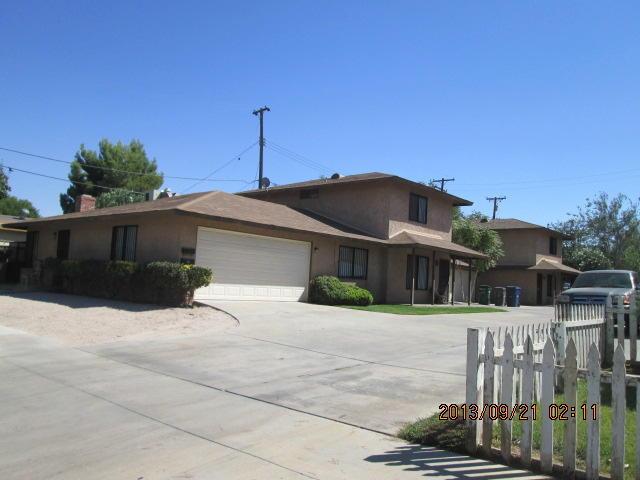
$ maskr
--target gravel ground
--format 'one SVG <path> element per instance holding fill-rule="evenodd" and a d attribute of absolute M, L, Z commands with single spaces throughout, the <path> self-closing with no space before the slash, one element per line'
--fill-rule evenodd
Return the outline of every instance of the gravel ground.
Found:
<path fill-rule="evenodd" d="M 53 337 L 69 345 L 75 346 L 105 343 L 126 339 L 170 337 L 225 330 L 237 326 L 236 320 L 225 313 L 204 305 L 191 308 L 172 308 L 70 295 L 40 292 L 14 293 L 0 293 L 0 324 L 37 335 Z"/>

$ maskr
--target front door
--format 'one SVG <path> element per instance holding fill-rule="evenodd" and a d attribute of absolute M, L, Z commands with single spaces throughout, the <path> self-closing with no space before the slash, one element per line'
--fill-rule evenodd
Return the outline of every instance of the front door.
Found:
<path fill-rule="evenodd" d="M 438 287 L 437 291 L 439 295 L 444 295 L 447 289 L 449 284 L 449 280 L 450 270 L 449 260 L 440 259 L 439 264 Z"/>
<path fill-rule="evenodd" d="M 543 282 L 543 278 L 542 274 L 538 273 L 537 276 L 537 289 L 536 294 L 537 292 L 536 300 L 536 304 L 538 305 L 542 305 Z"/>

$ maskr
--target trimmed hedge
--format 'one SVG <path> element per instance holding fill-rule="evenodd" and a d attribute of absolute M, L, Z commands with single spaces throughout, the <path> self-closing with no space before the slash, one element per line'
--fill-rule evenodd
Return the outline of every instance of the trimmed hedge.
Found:
<path fill-rule="evenodd" d="M 369 291 L 356 285 L 348 284 L 341 281 L 336 277 L 332 276 L 318 276 L 313 279 L 310 284 L 309 301 L 313 303 L 328 305 L 344 305 L 367 306 L 373 304 L 373 296 Z"/>
<path fill-rule="evenodd" d="M 42 277 L 44 286 L 59 292 L 137 302 L 176 306 L 192 305 L 195 289 L 208 285 L 212 278 L 212 271 L 208 268 L 172 262 L 160 261 L 142 265 L 132 262 L 122 261 L 68 260 L 45 259 L 42 266 Z"/>

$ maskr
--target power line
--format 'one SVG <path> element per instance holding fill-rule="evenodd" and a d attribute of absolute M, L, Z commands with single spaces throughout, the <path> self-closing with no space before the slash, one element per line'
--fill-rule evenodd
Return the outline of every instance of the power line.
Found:
<path fill-rule="evenodd" d="M 288 157 L 293 160 L 298 162 L 310 168 L 315 169 L 321 171 L 330 172 L 334 170 L 321 163 L 311 159 L 292 150 L 278 144 L 270 140 L 266 140 L 266 145 L 282 155 Z"/>
<path fill-rule="evenodd" d="M 71 165 L 73 161 L 64 160 L 52 157 L 36 154 L 4 147 L 0 147 L 0 150 L 22 155 L 33 157 L 64 164 Z M 117 172 L 118 173 L 123 173 L 131 175 L 136 175 L 145 176 L 155 174 L 152 172 L 140 172 L 102 166 L 86 164 L 79 164 L 84 168 Z M 167 179 L 204 181 L 219 182 L 241 182 L 250 183 L 245 180 L 233 179 L 212 179 L 208 178 L 204 179 L 196 177 L 170 176 L 162 174 L 163 178 Z"/>
<path fill-rule="evenodd" d="M 182 191 L 183 194 L 205 181 L 209 180 L 211 176 L 223 169 L 235 161 L 240 159 L 243 155 L 253 148 L 259 141 L 255 141 L 239 153 L 204 177 Z M 251 184 L 254 182 L 244 181 L 247 184 Z"/>
<path fill-rule="evenodd" d="M 110 187 L 98 185 L 91 183 L 71 180 L 67 178 L 56 177 L 36 172 L 21 169 L 4 164 L 0 165 L 0 166 L 6 168 L 11 172 L 15 171 L 32 175 L 40 177 L 62 181 L 67 182 L 74 184 L 81 185 L 108 190 L 124 190 L 130 193 L 144 194 L 144 192 L 140 192 L 131 190 L 123 189 L 116 187 Z"/>

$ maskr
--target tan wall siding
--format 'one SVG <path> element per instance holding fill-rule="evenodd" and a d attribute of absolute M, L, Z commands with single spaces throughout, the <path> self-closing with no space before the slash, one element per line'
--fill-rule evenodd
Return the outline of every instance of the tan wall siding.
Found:
<path fill-rule="evenodd" d="M 411 290 L 406 288 L 407 262 L 407 256 L 412 253 L 412 248 L 390 248 L 388 251 L 388 257 L 386 297 L 388 303 L 409 303 L 411 298 Z M 443 254 L 436 254 L 436 262 L 435 271 L 432 272 L 433 266 L 433 251 L 422 249 L 416 249 L 415 254 L 425 256 L 429 258 L 428 284 L 429 290 L 415 290 L 414 302 L 420 304 L 430 304 L 432 300 L 432 289 L 434 284 L 438 289 L 439 269 L 439 264 L 443 262 L 449 262 L 449 257 Z M 432 281 L 432 275 L 434 275 L 434 281 Z"/>
<path fill-rule="evenodd" d="M 505 254 L 499 261 L 497 265 L 535 265 L 537 261 L 544 257 L 558 261 L 562 261 L 562 241 L 558 237 L 558 255 L 549 255 L 549 242 L 550 234 L 544 231 L 530 230 L 521 229 L 523 230 L 499 230 L 498 232 L 503 242 Z"/>
<path fill-rule="evenodd" d="M 66 229 L 71 230 L 69 255 L 71 259 L 87 259 L 108 260 L 110 255 L 112 228 L 118 225 L 138 225 L 138 236 L 136 248 L 136 261 L 144 263 L 156 260 L 179 261 L 182 255 L 180 250 L 184 247 L 197 249 L 197 227 L 200 226 L 312 242 L 310 274 L 312 278 L 318 275 L 337 275 L 339 250 L 340 245 L 359 247 L 369 249 L 368 274 L 366 280 L 354 280 L 357 284 L 370 290 L 378 302 L 385 302 L 386 284 L 387 256 L 386 247 L 378 246 L 364 242 L 339 239 L 301 232 L 299 233 L 276 230 L 263 227 L 253 227 L 237 223 L 223 222 L 198 217 L 164 213 L 162 214 L 121 217 L 117 219 L 106 218 L 64 222 L 32 229 L 39 232 L 39 243 L 36 258 L 40 260 L 56 256 L 57 237 L 56 231 Z"/>
<path fill-rule="evenodd" d="M 447 240 L 451 240 L 452 218 L 452 204 L 444 199 L 438 198 L 434 195 L 430 195 L 414 191 L 410 186 L 400 185 L 395 185 L 394 188 L 389 190 L 389 220 L 388 233 L 390 237 L 403 230 L 408 230 L 437 236 Z M 417 193 L 428 198 L 427 225 L 409 220 L 409 205 L 411 193 Z"/>
<path fill-rule="evenodd" d="M 271 191 L 259 197 L 259 199 L 287 205 L 296 208 L 303 208 L 331 218 L 346 225 L 355 227 L 380 238 L 386 238 L 388 231 L 388 192 L 394 186 L 378 182 L 363 184 L 340 184 L 319 188 L 318 198 L 300 199 L 300 190 L 284 191 Z"/>

